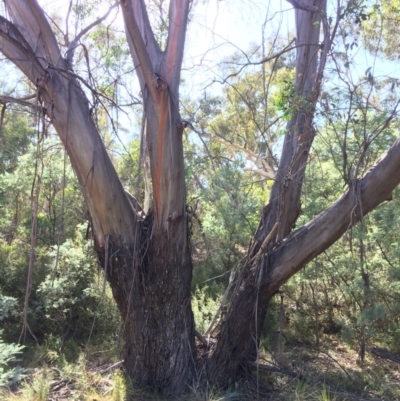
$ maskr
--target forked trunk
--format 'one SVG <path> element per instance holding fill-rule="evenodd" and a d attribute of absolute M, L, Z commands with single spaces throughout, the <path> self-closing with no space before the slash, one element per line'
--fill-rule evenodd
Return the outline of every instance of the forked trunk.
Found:
<path fill-rule="evenodd" d="M 179 81 L 189 4 L 189 0 L 171 1 L 169 37 L 165 52 L 161 51 L 152 34 L 143 0 L 121 1 L 126 24 L 127 38 L 130 45 L 142 89 L 144 115 L 143 138 L 146 142 L 151 171 L 153 200 L 149 214 L 144 218 L 138 211 L 137 203 L 126 195 L 91 116 L 89 103 L 71 69 L 74 49 L 71 49 L 69 63 L 63 59 L 57 41 L 45 16 L 36 0 L 6 0 L 6 6 L 13 22 L 0 17 L 0 37 L 1 51 L 20 68 L 37 88 L 38 94 L 67 151 L 80 183 L 92 220 L 97 254 L 103 265 L 123 320 L 126 351 L 125 360 L 126 371 L 140 383 L 172 393 L 185 391 L 194 373 L 194 325 L 190 301 L 192 269 L 186 214 L 182 135 L 184 128 L 179 115 Z"/>
<path fill-rule="evenodd" d="M 165 391 L 172 394 L 179 394 L 187 389 L 194 375 L 195 368 L 194 323 L 191 307 L 191 295 L 192 265 L 185 205 L 185 192 L 182 137 L 183 127 L 174 94 L 160 74 L 155 82 L 157 93 L 156 100 L 144 89 L 143 139 L 148 150 L 153 187 L 153 205 L 144 220 L 139 217 L 133 243 L 126 250 L 121 243 L 118 248 L 99 249 L 99 255 L 108 255 L 108 266 L 104 263 L 112 290 L 123 320 L 125 347 L 124 365 L 127 373 L 141 384 Z"/>

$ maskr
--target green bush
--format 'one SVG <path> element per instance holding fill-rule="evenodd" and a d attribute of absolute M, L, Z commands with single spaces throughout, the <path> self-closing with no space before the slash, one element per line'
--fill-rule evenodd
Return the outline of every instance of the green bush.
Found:
<path fill-rule="evenodd" d="M 18 361 L 17 357 L 22 351 L 25 347 L 14 343 L 8 344 L 4 343 L 2 336 L 2 331 L 0 331 L 0 387 L 9 386 L 19 381 L 24 377 L 23 370 L 19 366 L 13 367 L 9 367 L 10 364 L 13 364 Z"/>
<path fill-rule="evenodd" d="M 207 286 L 201 289 L 197 289 L 192 298 L 192 306 L 195 322 L 196 330 L 202 333 L 207 329 L 211 322 L 220 305 L 219 300 L 212 297 L 207 291 Z"/>
<path fill-rule="evenodd" d="M 39 303 L 36 309 L 36 313 L 44 318 L 45 326 L 41 329 L 48 334 L 53 333 L 56 337 L 60 336 L 63 341 L 74 338 L 75 340 L 86 341 L 92 335 L 109 333 L 118 327 L 119 317 L 114 303 L 108 291 L 103 292 L 103 279 L 101 275 L 97 281 L 92 267 L 96 264 L 91 243 L 85 240 L 83 234 L 85 227 L 79 225 L 73 240 L 68 240 L 61 245 L 58 251 L 54 249 L 49 254 L 51 261 L 48 274 L 38 287 L 37 291 Z M 95 318 L 97 323 L 92 326 Z"/>

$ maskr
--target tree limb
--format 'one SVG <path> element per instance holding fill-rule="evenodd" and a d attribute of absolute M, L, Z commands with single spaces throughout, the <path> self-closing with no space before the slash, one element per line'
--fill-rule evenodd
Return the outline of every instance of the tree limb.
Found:
<path fill-rule="evenodd" d="M 152 32 L 145 5 L 143 0 L 123 0 L 121 3 L 126 29 L 127 40 L 130 47 L 133 59 L 138 75 L 142 91 L 147 87 L 153 100 L 157 101 L 157 95 L 156 88 L 154 83 L 156 78 L 154 69 L 154 65 L 159 64 L 159 60 L 161 56 L 161 51 L 155 40 L 153 32 Z"/>
<path fill-rule="evenodd" d="M 93 28 L 99 24 L 106 19 L 114 8 L 118 7 L 118 2 L 115 3 L 115 4 L 111 6 L 105 14 L 97 19 L 85 28 L 79 32 L 79 33 L 68 45 L 68 49 L 66 53 L 66 58 L 69 66 L 73 66 L 73 60 L 76 48 L 78 47 L 78 44 L 79 40 Z"/>
<path fill-rule="evenodd" d="M 29 44 L 16 26 L 10 21 L 1 16 L 0 17 L 0 35 L 3 39 L 1 48 L 1 52 L 10 60 L 16 64 L 26 76 L 27 75 L 33 83 L 40 75 L 44 73 L 44 69 L 38 58 Z"/>
<path fill-rule="evenodd" d="M 400 182 L 400 137 L 365 175 L 353 185 L 334 203 L 317 216 L 283 240 L 270 253 L 270 265 L 273 269 L 270 275 L 267 287 L 264 291 L 263 297 L 267 299 L 283 284 L 306 264 L 325 250 L 336 241 L 352 226 L 359 222 L 361 218 L 387 199 L 389 195 Z"/>
<path fill-rule="evenodd" d="M 176 91 L 179 85 L 181 68 L 184 50 L 184 46 L 188 20 L 189 8 L 190 0 L 176 0 L 170 2 L 169 13 L 169 22 L 168 37 L 166 49 L 165 63 L 166 73 L 166 78 L 174 93 Z"/>
<path fill-rule="evenodd" d="M 15 98 L 11 96 L 5 95 L 0 95 L 0 103 L 4 105 L 10 103 L 15 103 L 25 107 L 27 107 L 32 109 L 36 109 L 36 105 L 35 104 L 28 101 L 28 100 L 33 99 L 37 96 L 35 95 L 31 95 L 26 97 L 20 98 Z"/>
<path fill-rule="evenodd" d="M 62 65 L 64 62 L 61 56 L 58 44 L 54 34 L 41 8 L 36 0 L 5 0 L 6 8 L 10 15 L 11 19 L 18 29 L 29 42 L 37 57 L 45 62 L 50 62 L 55 65 Z"/>
<path fill-rule="evenodd" d="M 11 61 L 16 64 L 37 88 L 53 125 L 65 147 L 79 181 L 90 212 L 98 247 L 104 246 L 104 237 L 111 234 L 116 241 L 135 241 L 132 235 L 135 231 L 137 216 L 128 199 L 105 148 L 92 117 L 89 103 L 77 80 L 70 72 L 62 74 L 61 70 L 67 70 L 65 60 L 59 61 L 60 50 L 51 47 L 52 41 L 48 37 L 45 41 L 48 45 L 42 43 L 42 33 L 50 29 L 47 21 L 35 0 L 7 0 L 7 4 L 11 9 L 10 16 L 16 20 L 11 23 L 2 17 L 0 19 L 0 51 Z M 36 14 L 41 12 L 42 16 L 27 13 L 24 8 L 28 3 L 35 8 Z M 46 53 L 46 46 L 55 53 L 50 55 Z"/>
<path fill-rule="evenodd" d="M 139 27 L 141 35 L 150 55 L 155 55 L 162 52 L 156 40 L 153 32 L 151 27 L 147 11 L 146 5 L 144 0 L 125 0 L 131 2 L 133 12 L 136 17 L 136 21 Z"/>

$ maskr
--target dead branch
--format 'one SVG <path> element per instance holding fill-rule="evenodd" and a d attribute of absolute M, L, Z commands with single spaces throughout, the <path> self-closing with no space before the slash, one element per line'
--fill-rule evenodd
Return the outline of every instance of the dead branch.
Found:
<path fill-rule="evenodd" d="M 209 343 L 196 329 L 194 332 L 196 338 L 207 348 L 209 347 Z"/>
<path fill-rule="evenodd" d="M 286 368 L 256 363 L 249 363 L 249 367 L 266 372 L 277 373 L 283 374 L 303 381 L 309 382 L 309 380 L 302 374 Z"/>
<path fill-rule="evenodd" d="M 123 364 L 124 360 L 121 360 L 107 367 L 97 371 L 96 373 L 103 374 L 110 371 L 120 367 Z"/>
<path fill-rule="evenodd" d="M 368 347 L 367 350 L 370 353 L 383 359 L 386 359 L 400 364 L 400 356 L 390 352 L 389 350 L 383 348 L 375 347 Z"/>
<path fill-rule="evenodd" d="M 35 99 L 36 95 L 37 94 L 35 94 L 20 98 L 15 98 L 11 96 L 5 95 L 0 95 L 0 103 L 4 105 L 8 104 L 9 103 L 15 103 L 25 107 L 31 108 L 36 110 L 36 104 L 30 102 L 27 100 Z"/>

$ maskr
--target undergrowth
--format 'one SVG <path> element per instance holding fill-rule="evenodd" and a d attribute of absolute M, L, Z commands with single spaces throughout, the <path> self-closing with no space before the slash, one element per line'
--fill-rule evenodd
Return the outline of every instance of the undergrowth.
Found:
<path fill-rule="evenodd" d="M 283 401 L 331 401 L 400 400 L 400 366 L 396 363 L 374 357 L 369 355 L 363 364 L 357 363 L 357 353 L 336 341 L 327 340 L 318 348 L 303 344 L 292 344 L 288 341 L 275 352 L 265 348 L 260 351 L 260 363 L 289 371 L 293 374 L 257 371 L 235 383 L 234 388 L 223 391 L 217 388 L 205 386 L 194 386 L 188 389 L 188 393 L 180 398 L 169 398 L 155 391 L 146 391 L 124 376 L 119 359 L 119 354 L 116 348 L 103 351 L 95 347 L 81 352 L 74 362 L 68 362 L 61 354 L 57 358 L 42 346 L 37 346 L 35 352 L 31 352 L 29 362 L 30 368 L 25 379 L 18 384 L 7 388 L 0 389 L 0 399 L 6 401 L 45 401 L 49 400 L 118 401 L 247 401 L 260 400 Z"/>

